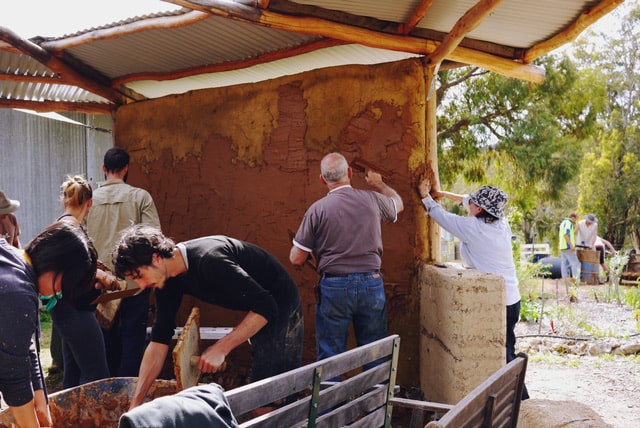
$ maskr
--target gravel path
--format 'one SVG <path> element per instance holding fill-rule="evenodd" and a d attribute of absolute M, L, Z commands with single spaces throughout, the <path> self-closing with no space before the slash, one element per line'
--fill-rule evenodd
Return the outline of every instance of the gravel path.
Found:
<path fill-rule="evenodd" d="M 560 291 L 556 302 L 555 283 L 544 288 L 548 298 L 545 302 L 546 309 L 541 323 L 520 322 L 515 330 L 518 337 L 518 349 L 527 353 L 530 359 L 526 379 L 526 384 L 532 398 L 552 400 L 571 400 L 585 404 L 598 413 L 605 422 L 616 428 L 640 428 L 640 352 L 639 325 L 634 310 L 628 306 L 603 302 L 605 294 L 604 286 L 579 286 L 578 291 L 578 302 L 569 303 L 566 294 Z M 636 351 L 635 355 L 619 355 L 622 349 Z"/>

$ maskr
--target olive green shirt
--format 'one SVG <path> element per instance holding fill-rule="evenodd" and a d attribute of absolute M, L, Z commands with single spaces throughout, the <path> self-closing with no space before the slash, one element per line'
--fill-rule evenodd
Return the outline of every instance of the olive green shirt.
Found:
<path fill-rule="evenodd" d="M 135 224 L 145 224 L 160 229 L 160 222 L 154 202 L 150 194 L 146 190 L 129 185 L 120 179 L 109 179 L 93 192 L 93 203 L 87 218 L 87 228 L 88 234 L 92 238 L 100 260 L 109 267 L 113 269 L 112 252 L 121 232 L 126 228 Z"/>

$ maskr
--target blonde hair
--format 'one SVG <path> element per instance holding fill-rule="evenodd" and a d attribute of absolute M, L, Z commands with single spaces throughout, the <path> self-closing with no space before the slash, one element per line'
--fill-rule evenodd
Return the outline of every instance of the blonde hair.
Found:
<path fill-rule="evenodd" d="M 67 206 L 74 207 L 80 207 L 92 198 L 92 190 L 91 185 L 82 177 L 77 175 L 75 176 L 67 176 L 61 186 L 62 196 L 62 201 L 65 207 Z"/>

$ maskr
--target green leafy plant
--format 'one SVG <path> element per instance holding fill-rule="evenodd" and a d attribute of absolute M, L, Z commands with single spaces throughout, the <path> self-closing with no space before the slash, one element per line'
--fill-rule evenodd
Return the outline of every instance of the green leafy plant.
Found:
<path fill-rule="evenodd" d="M 526 298 L 521 300 L 520 319 L 521 321 L 530 322 L 538 322 L 541 317 L 542 306 L 538 299 L 534 299 L 532 295 L 530 295 Z"/>

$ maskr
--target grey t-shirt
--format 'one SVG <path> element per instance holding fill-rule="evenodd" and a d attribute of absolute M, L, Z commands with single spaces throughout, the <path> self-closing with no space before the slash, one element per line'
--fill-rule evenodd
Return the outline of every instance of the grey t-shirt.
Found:
<path fill-rule="evenodd" d="M 318 260 L 318 272 L 336 274 L 367 272 L 380 269 L 382 253 L 381 220 L 395 222 L 398 216 L 394 200 L 374 191 L 358 190 L 348 185 L 334 189 L 323 198 L 315 202 L 307 211 L 294 239 L 294 245 L 306 251 L 313 252 Z"/>

